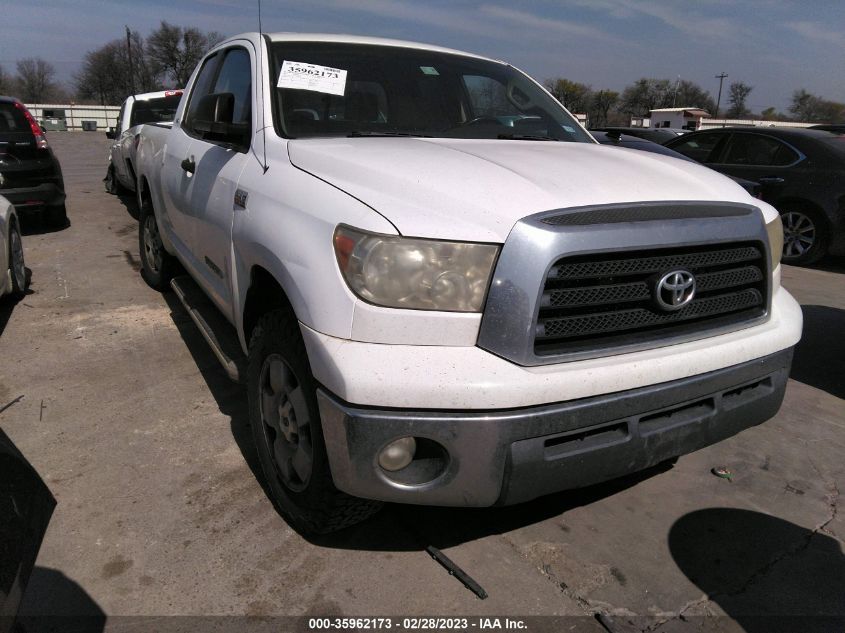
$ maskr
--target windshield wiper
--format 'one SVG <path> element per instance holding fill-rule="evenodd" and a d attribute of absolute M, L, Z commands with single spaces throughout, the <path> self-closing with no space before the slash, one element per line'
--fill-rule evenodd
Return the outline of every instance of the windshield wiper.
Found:
<path fill-rule="evenodd" d="M 519 134 L 499 134 L 496 138 L 507 140 L 519 140 L 542 141 L 559 141 L 562 140 L 551 136 L 543 135 Z"/>
<path fill-rule="evenodd" d="M 413 137 L 432 138 L 432 136 L 423 134 L 407 132 L 381 131 L 354 131 L 346 135 L 349 137 Z"/>

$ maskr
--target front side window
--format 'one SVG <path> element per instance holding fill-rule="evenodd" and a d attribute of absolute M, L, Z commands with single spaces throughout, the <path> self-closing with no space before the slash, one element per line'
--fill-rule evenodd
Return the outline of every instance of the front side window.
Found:
<path fill-rule="evenodd" d="M 251 124 L 251 65 L 249 53 L 245 49 L 236 48 L 229 50 L 226 54 L 212 92 L 216 94 L 225 93 L 231 93 L 234 97 L 233 124 Z"/>
<path fill-rule="evenodd" d="M 668 144 L 668 147 L 698 162 L 704 163 L 713 162 L 718 154 L 715 150 L 722 140 L 726 138 L 726 134 L 703 132 L 696 134 L 683 136 L 679 141 Z"/>
<path fill-rule="evenodd" d="M 489 139 L 531 137 L 567 141 L 592 142 L 591 138 L 555 100 L 526 76 L 508 65 L 461 55 L 399 47 L 325 42 L 279 42 L 271 45 L 273 68 L 271 83 L 276 128 L 280 135 L 295 138 L 360 135 L 412 135 L 445 138 L 476 138 Z M 345 79 L 332 82 L 315 81 L 306 89 L 287 83 L 277 86 L 285 61 L 305 65 L 318 74 L 325 68 L 345 72 Z"/>
<path fill-rule="evenodd" d="M 210 93 L 215 76 L 218 58 L 218 54 L 214 54 L 205 59 L 194 84 L 189 99 L 185 114 L 183 116 L 183 124 L 188 130 L 192 130 L 193 120 L 196 114 L 199 103 L 202 97 Z"/>

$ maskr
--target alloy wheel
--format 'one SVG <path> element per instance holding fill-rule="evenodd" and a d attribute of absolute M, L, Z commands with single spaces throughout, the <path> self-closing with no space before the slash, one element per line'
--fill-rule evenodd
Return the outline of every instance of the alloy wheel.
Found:
<path fill-rule="evenodd" d="M 784 229 L 784 235 L 783 258 L 788 259 L 794 259 L 802 256 L 810 250 L 817 241 L 817 228 L 810 217 L 798 211 L 791 211 L 781 215 Z"/>
<path fill-rule="evenodd" d="M 262 428 L 276 473 L 286 487 L 295 492 L 303 491 L 307 486 L 313 469 L 313 448 L 311 432 L 311 421 L 305 394 L 294 373 L 279 354 L 271 354 L 264 360 L 259 379 L 260 398 L 259 403 Z"/>

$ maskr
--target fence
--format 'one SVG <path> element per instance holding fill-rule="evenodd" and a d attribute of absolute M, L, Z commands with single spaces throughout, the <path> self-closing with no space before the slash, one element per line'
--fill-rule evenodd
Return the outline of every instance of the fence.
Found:
<path fill-rule="evenodd" d="M 49 131 L 79 131 L 92 128 L 102 131 L 115 126 L 120 109 L 120 105 L 110 106 L 83 105 L 69 104 L 25 104 L 35 119 Z"/>

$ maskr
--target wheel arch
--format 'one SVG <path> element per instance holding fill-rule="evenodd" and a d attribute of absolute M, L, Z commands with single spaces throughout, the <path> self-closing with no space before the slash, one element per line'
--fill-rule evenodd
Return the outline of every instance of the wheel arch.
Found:
<path fill-rule="evenodd" d="M 269 311 L 279 309 L 289 312 L 295 319 L 296 313 L 286 291 L 275 275 L 263 266 L 256 264 L 251 267 L 249 277 L 249 286 L 245 295 L 241 321 L 243 338 L 243 345 L 248 346 L 252 333 L 261 317 Z"/>

